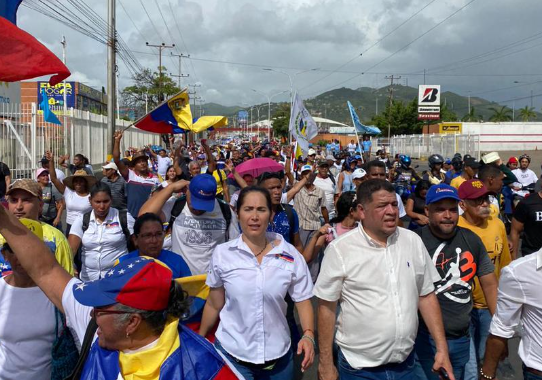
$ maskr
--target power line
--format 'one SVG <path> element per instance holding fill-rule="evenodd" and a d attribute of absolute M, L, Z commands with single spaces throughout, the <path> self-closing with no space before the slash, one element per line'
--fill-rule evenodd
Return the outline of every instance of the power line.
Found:
<path fill-rule="evenodd" d="M 161 36 L 156 26 L 152 20 L 152 19 L 149 14 L 142 0 L 139 0 L 140 3 L 144 10 L 144 11 L 148 18 L 157 35 L 162 41 L 164 40 Z"/>

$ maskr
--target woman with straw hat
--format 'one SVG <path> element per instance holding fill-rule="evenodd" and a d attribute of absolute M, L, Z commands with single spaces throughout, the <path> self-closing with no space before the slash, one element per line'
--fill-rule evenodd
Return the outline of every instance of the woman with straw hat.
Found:
<path fill-rule="evenodd" d="M 54 158 L 51 152 L 46 152 L 46 157 L 49 162 L 49 167 L 50 179 L 59 192 L 64 195 L 67 213 L 66 216 L 66 236 L 68 236 L 72 225 L 77 218 L 92 209 L 89 199 L 90 188 L 97 182 L 95 177 L 87 174 L 84 170 L 78 170 L 72 175 L 61 181 L 57 178 L 54 163 Z"/>

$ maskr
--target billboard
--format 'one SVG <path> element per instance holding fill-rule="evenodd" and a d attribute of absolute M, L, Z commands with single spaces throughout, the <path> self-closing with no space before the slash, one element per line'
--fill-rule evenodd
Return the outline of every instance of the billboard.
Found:
<path fill-rule="evenodd" d="M 238 117 L 237 115 L 238 123 L 239 127 L 246 127 L 248 124 L 248 111 L 242 110 L 240 111 L 238 111 Z"/>
<path fill-rule="evenodd" d="M 6 104 L 21 103 L 21 90 L 20 82 L 0 82 L 0 104 Z"/>
<path fill-rule="evenodd" d="M 64 83 L 62 82 L 54 86 L 49 85 L 49 83 L 45 81 L 39 81 L 37 88 L 37 94 L 38 104 L 40 104 L 42 100 L 41 89 L 44 88 L 48 98 L 49 105 L 52 107 L 63 107 L 64 103 L 64 92 L 66 92 L 66 102 L 68 108 L 75 107 L 75 103 L 76 95 L 75 90 L 76 82 L 66 82 L 64 88 Z"/>
<path fill-rule="evenodd" d="M 462 133 L 462 123 L 460 122 L 445 122 L 439 124 L 439 133 L 442 134 L 449 134 Z"/>
<path fill-rule="evenodd" d="M 440 85 L 419 85 L 419 89 L 418 104 L 421 107 L 427 107 L 429 106 L 440 107 Z"/>

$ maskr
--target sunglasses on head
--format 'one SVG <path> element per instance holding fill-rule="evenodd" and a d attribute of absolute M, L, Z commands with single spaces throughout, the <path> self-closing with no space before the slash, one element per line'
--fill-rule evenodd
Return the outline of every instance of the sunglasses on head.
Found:
<path fill-rule="evenodd" d="M 280 171 L 282 172 L 265 172 L 260 175 L 257 179 L 258 179 L 258 183 L 260 183 L 268 179 L 276 178 L 277 179 L 282 180 L 284 177 L 284 172 Z"/>

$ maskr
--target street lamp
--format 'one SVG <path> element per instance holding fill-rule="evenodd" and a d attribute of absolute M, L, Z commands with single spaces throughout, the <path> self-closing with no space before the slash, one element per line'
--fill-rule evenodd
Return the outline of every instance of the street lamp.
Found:
<path fill-rule="evenodd" d="M 267 98 L 268 102 L 268 136 L 270 141 L 271 139 L 271 117 L 270 113 L 271 101 L 272 98 L 289 91 L 285 90 L 284 90 L 278 93 L 272 95 L 268 95 L 262 92 L 255 89 L 251 90 L 262 95 Z M 259 124 L 258 126 L 258 134 L 259 132 Z"/>

